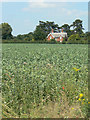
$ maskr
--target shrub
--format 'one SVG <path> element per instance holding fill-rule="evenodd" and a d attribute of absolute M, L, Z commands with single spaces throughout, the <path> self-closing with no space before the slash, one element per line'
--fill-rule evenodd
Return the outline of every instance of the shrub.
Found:
<path fill-rule="evenodd" d="M 52 43 L 56 43 L 56 40 L 55 39 L 51 39 L 50 42 Z"/>
<path fill-rule="evenodd" d="M 65 44 L 67 42 L 66 38 L 63 38 L 62 44 Z"/>
<path fill-rule="evenodd" d="M 68 43 L 73 43 L 71 44 L 76 43 L 81 43 L 81 39 L 79 35 L 80 34 L 74 34 L 72 35 L 68 38 L 67 44 Z"/>

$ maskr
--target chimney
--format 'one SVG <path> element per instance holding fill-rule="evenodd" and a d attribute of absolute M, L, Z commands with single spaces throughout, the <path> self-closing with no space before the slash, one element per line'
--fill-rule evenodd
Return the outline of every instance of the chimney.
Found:
<path fill-rule="evenodd" d="M 62 34 L 63 32 L 63 27 L 62 29 Z"/>
<path fill-rule="evenodd" d="M 52 32 L 53 34 L 53 30 L 52 28 Z"/>

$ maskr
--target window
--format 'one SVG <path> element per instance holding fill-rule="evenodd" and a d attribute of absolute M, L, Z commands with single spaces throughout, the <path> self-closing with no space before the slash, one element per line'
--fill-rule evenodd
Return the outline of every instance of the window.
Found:
<path fill-rule="evenodd" d="M 61 39 L 62 39 L 61 35 L 60 38 Z"/>

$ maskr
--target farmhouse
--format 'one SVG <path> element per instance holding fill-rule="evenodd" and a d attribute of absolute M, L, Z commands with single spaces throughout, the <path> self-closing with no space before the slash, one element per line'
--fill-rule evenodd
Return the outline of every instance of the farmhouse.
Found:
<path fill-rule="evenodd" d="M 67 33 L 62 31 L 64 30 L 62 29 L 63 30 L 59 33 L 54 33 L 52 28 L 52 32 L 48 34 L 47 39 L 48 41 L 52 39 L 56 39 L 54 40 L 62 42 L 63 40 L 63 38 L 67 37 Z"/>

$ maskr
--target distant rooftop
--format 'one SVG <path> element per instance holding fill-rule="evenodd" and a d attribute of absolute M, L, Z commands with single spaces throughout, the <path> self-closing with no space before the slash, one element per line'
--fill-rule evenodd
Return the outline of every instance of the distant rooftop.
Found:
<path fill-rule="evenodd" d="M 67 36 L 67 33 L 65 32 L 62 32 L 58 33 L 49 33 L 52 34 L 53 37 L 58 37 L 62 36 L 63 37 Z"/>

